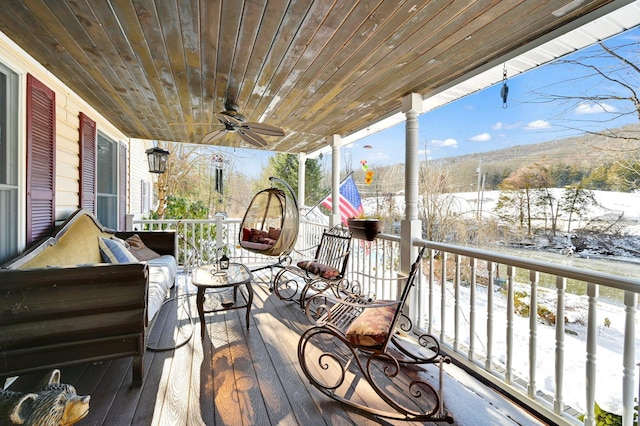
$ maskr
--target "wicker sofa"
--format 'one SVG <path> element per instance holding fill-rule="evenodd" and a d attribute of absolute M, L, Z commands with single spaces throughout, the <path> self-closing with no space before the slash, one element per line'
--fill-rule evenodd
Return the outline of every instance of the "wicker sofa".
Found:
<path fill-rule="evenodd" d="M 146 328 L 161 306 L 174 282 L 177 270 L 176 259 L 176 237 L 174 232 L 136 232 L 146 247 L 161 256 L 151 260 L 122 263 L 104 263 L 99 243 L 100 238 L 117 240 L 114 236 L 123 240 L 132 236 L 135 232 L 115 232 L 103 227 L 90 212 L 80 209 L 72 214 L 53 234 L 33 246 L 20 256 L 3 265 L 0 271 L 0 378 L 82 362 L 88 362 L 133 356 L 132 380 L 134 385 L 141 385 L 143 377 L 143 357 L 146 345 Z"/>

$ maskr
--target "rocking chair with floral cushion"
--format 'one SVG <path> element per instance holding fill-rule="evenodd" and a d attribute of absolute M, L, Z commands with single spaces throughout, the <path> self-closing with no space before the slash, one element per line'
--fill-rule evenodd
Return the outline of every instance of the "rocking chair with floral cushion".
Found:
<path fill-rule="evenodd" d="M 402 313 L 408 295 L 417 281 L 424 247 L 406 277 L 399 280 L 406 281 L 400 299 L 392 301 L 372 300 L 350 293 L 341 299 L 330 300 L 329 304 L 316 303 L 313 298 L 329 296 L 318 295 L 310 296 L 306 302 L 306 315 L 315 320 L 315 325 L 302 334 L 298 346 L 298 356 L 301 368 L 313 386 L 329 397 L 376 417 L 396 420 L 442 422 L 453 423 L 453 418 L 445 411 L 442 395 L 443 364 L 450 362 L 448 358 L 441 355 L 438 340 L 429 334 L 417 335 L 417 342 L 410 339 L 408 333 L 412 328 L 410 319 Z M 424 376 L 428 370 L 417 368 L 419 364 L 436 364 L 438 391 Z M 359 383 L 362 377 L 375 393 L 365 392 L 366 386 Z"/>
<path fill-rule="evenodd" d="M 320 242 L 317 246 L 311 247 L 305 250 L 296 250 L 295 253 L 300 255 L 301 259 L 294 265 L 289 265 L 277 273 L 274 278 L 273 289 L 276 295 L 283 300 L 293 300 L 297 297 L 300 304 L 304 309 L 305 300 L 311 295 L 322 293 L 330 289 L 334 295 L 339 297 L 345 282 L 344 278 L 347 267 L 347 263 L 351 252 L 351 233 L 343 228 L 335 227 L 323 232 Z M 312 251 L 316 249 L 313 257 L 306 256 L 304 251 Z"/>

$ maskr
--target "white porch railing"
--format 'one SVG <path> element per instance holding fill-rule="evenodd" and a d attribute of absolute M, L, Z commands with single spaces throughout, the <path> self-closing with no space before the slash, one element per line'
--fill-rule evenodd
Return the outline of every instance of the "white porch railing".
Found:
<path fill-rule="evenodd" d="M 594 405 L 613 395 L 614 401 L 605 401 L 622 406 L 623 426 L 633 425 L 636 386 L 635 363 L 640 357 L 640 341 L 636 332 L 637 311 L 640 280 L 469 248 L 420 240 L 414 244 L 428 248 L 420 283 L 410 305 L 410 314 L 415 325 L 439 337 L 444 351 L 463 366 L 557 423 L 579 424 L 578 415 L 584 414 L 584 424 L 595 424 Z M 185 266 L 215 261 L 217 247 L 226 245 L 234 259 L 253 264 L 273 264 L 276 259 L 249 252 L 237 246 L 240 220 L 219 218 L 214 221 L 187 220 L 175 221 L 134 221 L 134 229 L 175 229 L 180 236 L 179 262 Z M 363 292 L 379 299 L 394 299 L 399 291 L 386 285 L 398 272 L 400 263 L 400 237 L 383 234 L 371 243 L 353 239 L 347 278 L 359 281 Z M 303 249 L 318 245 L 323 225 L 301 223 L 296 249 Z M 618 301 L 603 303 L 599 295 L 601 289 L 614 290 L 619 296 Z M 586 292 L 581 296 L 567 293 L 567 282 L 585 286 Z M 610 328 L 611 321 L 624 326 Z M 565 323 L 566 318 L 572 319 L 573 324 Z"/>
<path fill-rule="evenodd" d="M 598 396 L 606 398 L 618 396 L 618 401 L 605 401 L 622 406 L 623 424 L 633 425 L 635 387 L 634 382 L 635 360 L 640 349 L 637 343 L 635 326 L 640 280 L 457 246 L 421 241 L 428 249 L 426 276 L 418 290 L 415 320 L 440 338 L 450 355 L 470 369 L 556 422 L 576 423 L 576 408 L 583 407 L 584 424 L 595 424 L 594 408 Z M 619 290 L 619 306 L 614 302 L 601 303 L 598 296 L 601 288 Z M 583 297 L 566 292 L 568 280 L 584 284 L 587 292 Z M 605 331 L 613 321 L 624 324 L 621 334 Z M 553 283 L 553 290 L 541 286 L 542 278 Z M 572 316 L 578 324 L 570 327 L 564 320 Z M 498 278 L 497 270 L 503 271 L 503 278 Z"/>

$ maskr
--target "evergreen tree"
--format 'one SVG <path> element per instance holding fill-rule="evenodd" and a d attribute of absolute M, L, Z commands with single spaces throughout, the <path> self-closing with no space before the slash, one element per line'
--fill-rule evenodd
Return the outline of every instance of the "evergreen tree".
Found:
<path fill-rule="evenodd" d="M 292 188 L 297 198 L 298 191 L 298 160 L 297 156 L 292 154 L 279 153 L 274 156 L 270 157 L 268 161 L 269 168 L 275 177 L 279 178 L 287 182 Z M 323 194 L 321 190 L 322 169 L 320 163 L 315 159 L 307 159 L 305 163 L 305 190 L 306 200 L 298 200 L 298 205 L 311 205 L 316 203 Z"/>

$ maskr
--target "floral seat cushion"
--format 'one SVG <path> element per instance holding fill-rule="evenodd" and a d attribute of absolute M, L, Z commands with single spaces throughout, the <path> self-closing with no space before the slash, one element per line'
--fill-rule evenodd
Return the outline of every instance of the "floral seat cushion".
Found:
<path fill-rule="evenodd" d="M 308 272 L 321 277 L 329 280 L 337 278 L 340 276 L 340 271 L 330 266 L 314 261 L 301 261 L 297 263 L 298 267 Z"/>
<path fill-rule="evenodd" d="M 350 325 L 345 333 L 347 338 L 352 344 L 360 346 L 373 347 L 383 344 L 391 331 L 392 322 L 397 308 L 397 304 L 377 307 L 371 307 L 364 310 Z"/>

